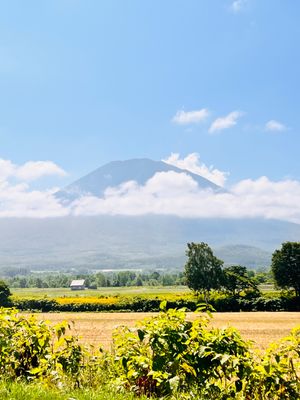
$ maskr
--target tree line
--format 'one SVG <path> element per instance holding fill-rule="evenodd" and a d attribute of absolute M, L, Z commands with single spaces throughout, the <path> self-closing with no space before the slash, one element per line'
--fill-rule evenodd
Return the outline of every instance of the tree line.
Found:
<path fill-rule="evenodd" d="M 99 272 L 91 274 L 67 274 L 63 273 L 55 274 L 40 274 L 16 275 L 12 277 L 6 277 L 5 281 L 6 281 L 9 287 L 14 288 L 68 288 L 72 280 L 79 279 L 84 279 L 86 287 L 93 289 L 100 287 L 119 287 L 142 286 L 176 286 L 185 284 L 185 280 L 183 272 L 175 273 L 164 273 L 156 271 L 143 273 L 131 271 L 121 271 L 108 273 Z"/>
<path fill-rule="evenodd" d="M 172 272 L 168 273 L 155 271 L 151 272 L 146 272 L 121 271 L 113 273 L 114 272 L 106 273 L 100 272 L 89 274 L 51 273 L 53 274 L 45 273 L 41 274 L 31 273 L 24 275 L 16 275 L 8 277 L 2 277 L 10 288 L 68 288 L 72 280 L 79 279 L 84 279 L 87 288 L 95 289 L 99 287 L 120 287 L 143 286 L 179 286 L 187 284 L 187 279 L 183 272 Z M 270 272 L 262 271 L 255 271 L 249 270 L 245 267 L 241 266 L 231 266 L 226 268 L 232 275 L 231 279 L 228 279 L 228 291 L 238 292 L 240 288 L 244 288 L 248 281 L 252 281 L 257 285 L 267 283 L 273 283 Z M 232 288 L 233 282 L 237 280 L 233 277 L 237 274 L 242 276 L 236 288 Z"/>

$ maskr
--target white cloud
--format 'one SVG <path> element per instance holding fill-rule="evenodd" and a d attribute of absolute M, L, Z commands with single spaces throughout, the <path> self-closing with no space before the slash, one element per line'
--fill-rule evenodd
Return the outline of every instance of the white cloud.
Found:
<path fill-rule="evenodd" d="M 211 190 L 201 190 L 191 179 L 187 174 L 170 171 L 157 174 L 144 185 L 140 186 L 136 183 L 131 183 L 106 191 L 104 198 L 100 199 L 92 196 L 86 196 L 74 202 L 71 207 L 73 215 L 97 215 L 102 214 L 117 215 L 117 214 L 134 216 L 148 214 L 173 215 L 191 218 L 268 218 L 284 220 L 300 223 L 300 206 L 299 202 L 300 192 L 300 182 L 289 180 L 274 182 L 265 177 L 254 180 L 244 180 L 233 186 L 230 192 L 220 192 L 216 193 Z"/>
<path fill-rule="evenodd" d="M 212 166 L 207 166 L 200 161 L 200 156 L 196 153 L 192 153 L 188 155 L 184 158 L 180 160 L 180 155 L 177 153 L 173 153 L 166 159 L 161 160 L 173 166 L 175 166 L 181 169 L 185 169 L 203 177 L 218 185 L 223 187 L 227 178 L 229 174 L 228 172 L 224 172 L 217 169 Z"/>
<path fill-rule="evenodd" d="M 22 183 L 15 185 L 11 185 L 6 182 L 0 182 L 0 217 L 33 217 L 37 218 L 54 217 L 64 216 L 69 214 L 69 210 L 65 208 L 57 201 L 53 195 L 53 190 L 43 191 L 31 190 L 27 184 Z"/>
<path fill-rule="evenodd" d="M 16 166 L 9 160 L 0 159 L 0 181 L 5 180 L 9 177 L 13 176 L 15 172 Z"/>
<path fill-rule="evenodd" d="M 16 169 L 15 176 L 21 180 L 30 181 L 38 179 L 45 176 L 52 176 L 54 175 L 64 177 L 68 174 L 64 170 L 57 165 L 51 161 L 29 161 L 24 164 Z"/>
<path fill-rule="evenodd" d="M 50 175 L 65 176 L 66 172 L 54 163 L 50 161 L 31 161 L 19 166 L 8 160 L 0 159 L 0 217 L 46 217 L 67 215 L 70 211 L 66 209 L 54 198 L 53 193 L 58 189 L 46 190 L 47 191 L 32 190 L 28 184 L 28 182 Z"/>
<path fill-rule="evenodd" d="M 130 215 L 134 216 L 147 214 L 170 215 L 192 218 L 269 218 L 290 221 L 300 224 L 300 181 L 287 179 L 276 182 L 264 177 L 255 180 L 249 179 L 240 181 L 225 192 L 215 192 L 211 189 L 204 190 L 185 172 L 177 173 L 173 171 L 157 173 L 142 186 L 134 181 L 126 182 L 119 186 L 108 188 L 103 198 L 99 198 L 92 196 L 86 196 L 74 201 L 69 205 L 62 205 L 53 194 L 56 189 L 46 190 L 31 190 L 29 182 L 11 183 L 7 177 L 15 176 L 14 164 L 6 160 L 0 160 L 0 217 L 33 217 L 37 218 L 56 217 L 71 215 Z M 209 173 L 218 176 L 214 169 L 208 168 L 201 164 L 197 154 L 193 153 L 181 160 L 176 154 L 168 158 L 172 161 L 195 172 L 203 171 L 207 168 Z M 25 174 L 26 179 L 31 178 L 31 174 Z M 223 172 L 219 171 L 222 177 Z"/>
<path fill-rule="evenodd" d="M 179 110 L 172 119 L 172 123 L 173 122 L 180 125 L 185 125 L 202 122 L 203 121 L 209 116 L 209 111 L 205 108 L 203 108 L 203 109 L 191 111 L 187 111 Z"/>
<path fill-rule="evenodd" d="M 54 175 L 63 177 L 67 175 L 65 171 L 56 164 L 51 161 L 29 161 L 24 164 L 19 166 L 13 163 L 9 160 L 0 159 L 0 179 L 14 178 L 25 181 L 32 181 L 41 178 L 41 177 Z"/>
<path fill-rule="evenodd" d="M 231 10 L 236 13 L 240 12 L 246 4 L 247 4 L 248 0 L 234 0 L 231 5 Z"/>
<path fill-rule="evenodd" d="M 285 125 L 275 120 L 269 120 L 265 125 L 265 130 L 269 131 L 280 132 L 285 131 L 287 129 Z"/>
<path fill-rule="evenodd" d="M 217 118 L 211 125 L 208 132 L 212 133 L 233 127 L 237 124 L 237 120 L 243 115 L 243 112 L 237 111 L 233 111 L 226 116 Z"/>

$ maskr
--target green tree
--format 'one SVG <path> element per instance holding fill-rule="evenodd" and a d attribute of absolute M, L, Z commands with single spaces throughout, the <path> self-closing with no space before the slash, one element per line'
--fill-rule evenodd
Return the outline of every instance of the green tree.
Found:
<path fill-rule="evenodd" d="M 205 243 L 192 243 L 194 242 L 186 244 L 188 248 L 186 252 L 188 259 L 185 265 L 185 276 L 188 287 L 196 292 L 204 294 L 206 303 L 208 300 L 210 291 L 213 289 L 220 289 L 222 280 L 222 269 L 223 261 L 214 256 L 212 249 Z"/>
<path fill-rule="evenodd" d="M 231 293 L 233 296 L 238 295 L 245 290 L 249 290 L 257 292 L 258 290 L 257 284 L 255 282 L 252 278 L 250 278 L 246 267 L 238 265 L 229 266 L 224 268 L 223 271 L 224 275 L 223 276 L 223 286 L 227 292 Z"/>
<path fill-rule="evenodd" d="M 11 294 L 10 290 L 6 283 L 4 281 L 0 280 L 0 306 L 5 306 L 9 305 L 9 297 Z"/>
<path fill-rule="evenodd" d="M 272 263 L 271 267 L 274 278 L 277 286 L 281 288 L 292 288 L 296 291 L 296 296 L 300 296 L 300 242 L 286 242 L 282 244 L 281 249 L 274 252 L 272 258 Z"/>

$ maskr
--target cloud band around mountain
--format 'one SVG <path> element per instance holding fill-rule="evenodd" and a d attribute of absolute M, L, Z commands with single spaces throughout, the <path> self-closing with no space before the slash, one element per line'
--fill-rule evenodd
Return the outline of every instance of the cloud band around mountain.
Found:
<path fill-rule="evenodd" d="M 7 163 L 0 162 L 0 217 L 33 217 L 38 218 L 59 217 L 71 215 L 78 216 L 103 215 L 124 215 L 135 216 L 148 214 L 167 215 L 172 215 L 189 218 L 268 218 L 300 223 L 300 181 L 288 179 L 276 182 L 264 177 L 255 180 L 251 179 L 243 180 L 222 192 L 216 192 L 211 189 L 201 189 L 191 176 L 184 172 L 179 173 L 174 171 L 158 172 L 143 184 L 132 181 L 125 182 L 119 186 L 107 188 L 102 199 L 97 197 L 86 194 L 66 205 L 60 202 L 55 195 L 57 189 L 45 190 L 32 190 L 28 181 L 39 174 L 19 174 L 28 180 L 18 183 L 11 183 L 8 178 L 17 174 L 11 170 L 12 163 Z M 207 167 L 199 162 L 199 156 L 193 153 L 180 160 L 179 155 L 171 155 L 168 159 L 187 169 L 197 168 L 193 171 L 198 173 Z M 211 175 L 225 174 L 221 171 L 207 168 Z"/>

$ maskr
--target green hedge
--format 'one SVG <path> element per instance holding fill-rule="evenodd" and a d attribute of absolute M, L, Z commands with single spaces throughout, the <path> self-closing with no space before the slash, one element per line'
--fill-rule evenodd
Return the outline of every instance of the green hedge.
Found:
<path fill-rule="evenodd" d="M 161 299 L 147 299 L 138 297 L 128 300 L 128 299 L 115 303 L 109 304 L 87 303 L 79 303 L 59 304 L 56 300 L 42 299 L 21 299 L 13 301 L 13 306 L 23 311 L 60 312 L 119 312 L 123 311 L 142 312 L 152 312 L 159 311 Z M 300 299 L 292 296 L 284 296 L 271 298 L 262 296 L 253 298 L 235 297 L 221 295 L 211 298 L 210 303 L 215 310 L 219 312 L 259 311 L 300 311 Z M 196 311 L 198 302 L 203 302 L 203 299 L 195 300 L 190 300 L 181 299 L 174 301 L 168 301 L 167 308 L 185 308 L 190 311 Z"/>

